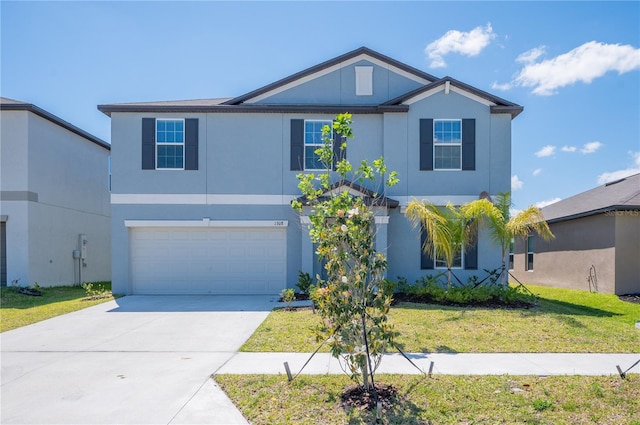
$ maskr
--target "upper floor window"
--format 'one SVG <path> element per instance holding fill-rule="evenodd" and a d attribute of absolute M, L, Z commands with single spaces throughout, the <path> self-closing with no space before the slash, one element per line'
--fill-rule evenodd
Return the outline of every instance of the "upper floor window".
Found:
<path fill-rule="evenodd" d="M 322 129 L 325 125 L 331 127 L 331 121 L 325 121 L 305 120 L 304 125 L 304 170 L 321 170 L 325 169 L 325 165 L 321 161 L 319 156 L 314 152 L 323 146 Z"/>
<path fill-rule="evenodd" d="M 434 156 L 434 170 L 461 170 L 462 146 L 462 120 L 434 120 L 433 134 Z"/>
<path fill-rule="evenodd" d="M 156 119 L 156 152 L 157 158 L 156 165 L 156 169 L 176 169 L 180 170 L 184 169 L 184 144 L 185 138 L 184 123 L 184 119 Z"/>
<path fill-rule="evenodd" d="M 475 118 L 451 119 L 442 119 L 424 118 L 419 120 L 419 170 L 462 170 L 467 171 L 476 169 L 476 122 Z"/>

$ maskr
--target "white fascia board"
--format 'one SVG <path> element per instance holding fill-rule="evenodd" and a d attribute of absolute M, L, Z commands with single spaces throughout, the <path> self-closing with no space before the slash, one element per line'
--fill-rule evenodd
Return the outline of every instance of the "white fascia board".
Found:
<path fill-rule="evenodd" d="M 206 204 L 206 194 L 111 194 L 111 204 L 181 204 L 202 205 Z"/>
<path fill-rule="evenodd" d="M 425 200 L 437 206 L 444 206 L 450 203 L 453 205 L 462 205 L 479 199 L 479 195 L 442 195 L 438 196 L 428 195 L 417 195 L 413 196 L 392 196 L 400 203 L 401 213 L 404 213 L 407 205 L 414 200 L 421 201 Z"/>
<path fill-rule="evenodd" d="M 297 198 L 300 195 L 281 195 L 247 194 L 111 194 L 111 204 L 153 204 L 176 205 L 211 205 L 215 204 L 222 205 L 289 205 L 293 199 Z"/>
<path fill-rule="evenodd" d="M 288 220 L 212 220 L 205 218 L 202 220 L 124 220 L 125 227 L 190 227 L 213 228 L 245 228 L 249 227 L 253 228 L 288 227 Z"/>
<path fill-rule="evenodd" d="M 207 204 L 239 205 L 288 205 L 295 199 L 301 195 L 276 195 L 254 194 L 206 194 L 206 200 Z"/>
<path fill-rule="evenodd" d="M 440 92 L 445 91 L 446 87 L 445 83 L 417 95 L 406 100 L 401 104 L 406 105 L 410 105 L 414 103 L 418 102 L 435 94 Z M 493 102 L 491 102 L 486 99 L 459 88 L 453 85 L 449 85 L 449 91 L 459 94 L 486 106 L 494 106 L 497 105 Z"/>
<path fill-rule="evenodd" d="M 315 73 L 308 75 L 284 85 L 252 98 L 245 101 L 248 104 L 255 103 L 277 94 L 313 80 L 328 74 L 339 69 L 349 66 L 362 60 L 366 60 L 370 62 L 411 80 L 423 84 L 428 84 L 430 81 L 417 76 L 366 54 L 362 54 L 355 57 L 321 70 Z"/>

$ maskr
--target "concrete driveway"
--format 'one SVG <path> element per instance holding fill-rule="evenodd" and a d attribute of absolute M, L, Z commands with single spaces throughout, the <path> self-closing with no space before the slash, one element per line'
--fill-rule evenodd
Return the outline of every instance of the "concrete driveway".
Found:
<path fill-rule="evenodd" d="M 220 424 L 247 423 L 242 416 L 210 378 L 238 349 L 277 304 L 277 296 L 129 296 L 1 334 L 1 396 L 0 424 Z"/>

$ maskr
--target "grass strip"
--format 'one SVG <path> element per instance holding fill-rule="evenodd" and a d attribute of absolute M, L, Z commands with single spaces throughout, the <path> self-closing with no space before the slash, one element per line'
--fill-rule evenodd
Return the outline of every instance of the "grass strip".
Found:
<path fill-rule="evenodd" d="M 621 301 L 614 295 L 536 286 L 527 286 L 540 297 L 536 307 L 529 309 L 479 308 L 443 306 L 428 304 L 402 303 L 391 308 L 389 320 L 400 334 L 398 340 L 407 352 L 481 353 L 486 352 L 524 352 L 635 353 L 640 345 L 640 332 L 635 326 L 635 321 L 640 319 L 640 305 Z M 242 352 L 312 352 L 318 347 L 313 330 L 321 318 L 310 310 L 274 310 L 241 348 Z M 328 351 L 328 346 L 320 351 Z"/>
<path fill-rule="evenodd" d="M 6 287 L 0 288 L 0 332 L 4 332 L 64 314 L 82 309 L 112 300 L 113 296 L 99 299 L 85 300 L 87 293 L 81 286 L 57 286 L 55 287 L 40 287 L 41 296 L 32 296 L 18 293 L 14 287 Z M 94 283 L 94 287 L 110 292 L 111 288 L 110 282 Z"/>
<path fill-rule="evenodd" d="M 640 425 L 640 375 L 631 375 L 623 381 L 618 377 L 564 376 L 541 377 L 535 376 L 455 376 L 436 375 L 432 378 L 398 375 L 378 375 L 376 381 L 396 387 L 398 392 L 390 407 L 383 412 L 381 424 L 494 424 L 498 423 L 521 424 L 601 424 Z M 346 376 L 325 375 L 319 376 L 301 376 L 289 383 L 284 375 L 216 375 L 215 380 L 252 424 L 366 424 L 375 423 L 375 413 L 368 410 L 344 406 L 340 400 L 344 390 L 351 383 Z"/>

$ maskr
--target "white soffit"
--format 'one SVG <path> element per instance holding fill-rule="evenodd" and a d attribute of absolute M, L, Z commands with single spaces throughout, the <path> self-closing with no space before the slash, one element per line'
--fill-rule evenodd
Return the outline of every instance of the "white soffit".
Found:
<path fill-rule="evenodd" d="M 255 103 L 282 92 L 303 84 L 360 61 L 365 60 L 375 65 L 379 66 L 404 77 L 422 84 L 427 84 L 431 82 L 387 63 L 364 53 L 350 59 L 339 63 L 293 81 L 245 101 L 247 104 Z"/>
<path fill-rule="evenodd" d="M 446 90 L 446 84 L 442 84 L 406 100 L 401 104 L 406 105 L 410 105 L 420 101 L 435 94 Z M 450 84 L 449 87 L 450 92 L 456 93 L 487 106 L 494 106 L 497 104 L 467 91 Z"/>

